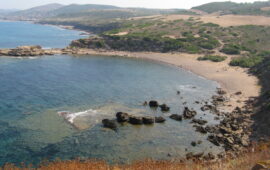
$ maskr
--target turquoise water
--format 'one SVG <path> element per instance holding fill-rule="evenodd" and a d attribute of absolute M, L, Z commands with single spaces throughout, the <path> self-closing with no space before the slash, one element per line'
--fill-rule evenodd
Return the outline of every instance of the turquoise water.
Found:
<path fill-rule="evenodd" d="M 77 158 L 96 158 L 105 160 L 111 163 L 125 163 L 145 158 L 164 159 L 169 159 L 173 157 L 182 157 L 188 152 L 197 152 L 208 151 L 217 152 L 221 149 L 214 146 L 206 140 L 207 136 L 196 132 L 189 120 L 179 122 L 169 119 L 171 113 L 182 114 L 184 107 L 188 106 L 198 111 L 197 118 L 201 118 L 208 120 L 210 125 L 215 123 L 213 115 L 200 112 L 201 104 L 193 104 L 197 101 L 208 101 L 216 91 L 217 83 L 202 78 L 181 69 L 156 62 L 138 59 L 115 57 L 89 56 L 72 56 L 58 55 L 32 58 L 18 58 L 0 57 L 0 166 L 8 162 L 19 164 L 21 162 L 36 164 L 45 159 L 53 160 L 58 158 L 66 160 Z M 55 27 L 38 25 L 22 22 L 0 22 L 0 48 L 37 44 L 46 47 L 64 47 L 72 40 L 80 37 L 79 32 L 59 29 Z M 114 118 L 117 111 L 124 111 L 134 115 L 162 116 L 167 119 L 166 123 L 147 126 L 119 125 L 118 130 L 114 131 L 102 128 L 101 120 L 105 118 Z M 142 106 L 143 101 L 157 100 L 161 103 L 165 103 L 171 107 L 171 112 L 163 113 L 159 110 L 155 110 Z M 62 111 L 69 111 L 70 115 L 75 117 L 72 122 L 57 114 Z M 191 147 L 190 142 L 200 140 L 204 142 L 197 147 Z M 177 95 L 176 91 L 181 91 L 181 95 Z"/>
<path fill-rule="evenodd" d="M 62 48 L 67 46 L 73 40 L 81 38 L 86 36 L 79 35 L 82 33 L 78 31 L 68 30 L 63 29 L 53 26 L 47 26 L 29 23 L 30 22 L 6 22 L 0 21 L 0 48 L 14 48 L 18 46 L 27 45 L 40 45 L 45 48 Z"/>
<path fill-rule="evenodd" d="M 198 117 L 202 117 L 214 123 L 212 114 L 203 115 L 199 110 L 201 106 L 193 103 L 197 101 L 208 100 L 215 92 L 217 84 L 180 69 L 155 62 L 117 57 L 85 56 L 47 56 L 33 59 L 24 59 L 1 57 L 0 62 L 0 151 L 0 165 L 6 162 L 18 163 L 23 161 L 29 163 L 37 163 L 46 158 L 52 160 L 56 158 L 67 159 L 73 159 L 77 157 L 104 159 L 109 162 L 127 162 L 144 158 L 167 159 L 169 154 L 174 157 L 180 157 L 186 154 L 185 150 L 197 152 L 211 150 L 219 150 L 205 140 L 207 136 L 195 132 L 189 119 L 179 123 L 167 117 L 172 113 L 182 113 L 184 106 L 183 102 L 187 102 L 187 106 L 195 108 L 199 113 Z M 110 130 L 102 129 L 101 118 L 113 118 L 116 111 L 125 111 L 135 114 L 156 116 L 161 115 L 167 119 L 166 124 L 156 124 L 152 126 L 134 126 L 130 125 L 120 126 L 117 132 Z M 65 110 L 75 113 L 88 110 L 88 115 L 77 120 L 75 124 L 81 128 L 76 128 L 56 113 Z M 147 107 L 142 106 L 142 102 L 154 99 L 167 104 L 172 108 L 170 113 L 163 113 L 158 110 L 152 110 Z M 202 140 L 203 142 L 200 147 L 191 147 L 190 143 L 194 140 Z M 176 94 L 178 90 L 182 92 L 180 96 Z"/>

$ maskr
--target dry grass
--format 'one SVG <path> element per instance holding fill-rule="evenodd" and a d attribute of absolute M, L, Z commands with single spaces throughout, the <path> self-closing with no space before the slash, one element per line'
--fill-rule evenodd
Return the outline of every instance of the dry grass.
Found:
<path fill-rule="evenodd" d="M 214 23 L 219 25 L 223 27 L 235 26 L 248 25 L 262 25 L 269 26 L 270 24 L 270 17 L 260 16 L 239 15 L 225 15 L 221 16 L 212 14 L 208 14 L 208 15 L 195 16 L 189 15 L 170 15 L 157 17 L 156 19 L 161 19 L 164 21 L 172 21 L 181 19 L 186 20 L 192 17 L 196 20 L 198 21 L 202 21 L 205 23 Z"/>
<path fill-rule="evenodd" d="M 226 170 L 245 170 L 250 169 L 258 162 L 264 160 L 270 160 L 270 144 L 262 144 L 256 148 L 251 148 L 249 152 L 244 153 L 236 158 L 234 159 L 230 159 L 219 162 L 210 162 L 206 163 L 198 162 L 191 162 L 169 161 L 159 161 L 147 160 L 133 163 L 129 165 L 109 165 L 102 161 L 93 160 L 83 161 L 78 160 L 64 161 L 57 161 L 49 163 L 44 163 L 36 170 L 221 170 L 219 169 Z M 26 168 L 19 168 L 11 164 L 8 164 L 3 167 L 4 170 L 18 170 L 35 169 L 30 167 Z"/>

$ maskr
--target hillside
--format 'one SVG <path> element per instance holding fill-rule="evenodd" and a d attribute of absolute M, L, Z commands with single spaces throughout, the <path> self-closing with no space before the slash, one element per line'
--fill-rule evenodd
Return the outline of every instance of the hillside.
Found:
<path fill-rule="evenodd" d="M 18 11 L 6 14 L 7 15 L 0 16 L 0 18 L 4 18 L 10 20 L 34 20 L 45 17 L 51 16 L 55 15 L 53 13 L 53 11 L 58 9 L 64 6 L 60 4 L 52 3 L 54 4 L 43 5 L 45 6 L 40 6 L 25 10 Z"/>
<path fill-rule="evenodd" d="M 109 5 L 105 5 L 87 4 L 83 5 L 73 4 L 64 6 L 64 5 L 53 3 L 55 4 L 49 4 L 32 8 L 25 10 L 12 12 L 6 15 L 0 16 L 0 18 L 5 18 L 11 20 L 40 20 L 44 19 L 55 20 L 59 19 L 66 20 L 70 19 L 71 20 L 87 17 L 92 17 L 100 19 L 113 18 L 123 18 L 125 15 L 125 18 L 139 16 L 156 15 L 163 14 L 180 13 L 186 10 L 174 9 L 157 9 L 135 8 L 122 8 L 114 6 Z"/>
<path fill-rule="evenodd" d="M 260 1 L 252 3 L 237 3 L 228 1 L 226 2 L 217 2 L 209 3 L 199 6 L 191 8 L 193 9 L 200 10 L 209 13 L 219 12 L 222 14 L 226 14 L 245 15 L 263 15 L 267 16 L 270 15 L 269 6 L 270 8 L 270 1 Z"/>
<path fill-rule="evenodd" d="M 19 11 L 20 10 L 14 9 L 0 9 L 0 15 L 3 14 L 7 14 Z"/>

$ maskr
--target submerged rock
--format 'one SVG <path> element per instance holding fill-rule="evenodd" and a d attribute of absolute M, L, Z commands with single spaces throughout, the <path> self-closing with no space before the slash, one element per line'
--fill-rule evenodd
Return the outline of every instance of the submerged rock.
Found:
<path fill-rule="evenodd" d="M 182 116 L 177 114 L 172 114 L 170 117 L 170 118 L 175 120 L 178 121 L 182 121 Z"/>
<path fill-rule="evenodd" d="M 118 123 L 119 122 L 125 122 L 129 121 L 129 117 L 128 113 L 118 112 L 116 115 Z"/>
<path fill-rule="evenodd" d="M 114 120 L 104 119 L 103 118 L 102 123 L 105 128 L 109 128 L 115 130 L 117 127 L 116 121 Z"/>
<path fill-rule="evenodd" d="M 165 104 L 163 104 L 159 106 L 161 109 L 161 111 L 166 112 L 170 111 L 170 107 L 169 107 Z"/>
<path fill-rule="evenodd" d="M 166 119 L 162 117 L 155 117 L 155 122 L 158 123 L 162 123 L 166 121 Z"/>
<path fill-rule="evenodd" d="M 149 104 L 150 107 L 158 107 L 159 105 L 157 101 L 150 101 Z"/>

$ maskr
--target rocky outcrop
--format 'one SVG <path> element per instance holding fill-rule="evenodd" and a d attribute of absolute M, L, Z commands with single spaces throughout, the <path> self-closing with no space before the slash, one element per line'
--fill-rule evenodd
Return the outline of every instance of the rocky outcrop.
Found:
<path fill-rule="evenodd" d="M 12 49 L 4 49 L 0 50 L 0 56 L 13 56 L 17 57 L 34 56 L 51 55 L 52 55 L 55 53 L 51 50 L 45 50 L 40 46 L 22 46 Z"/>

